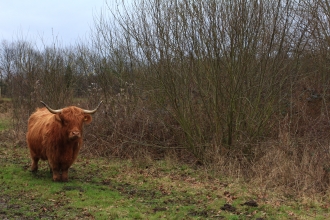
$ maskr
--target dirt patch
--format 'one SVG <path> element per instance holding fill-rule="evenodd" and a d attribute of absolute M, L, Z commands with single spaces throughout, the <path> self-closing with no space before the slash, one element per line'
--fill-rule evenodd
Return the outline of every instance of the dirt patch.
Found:
<path fill-rule="evenodd" d="M 229 204 L 225 204 L 221 207 L 221 211 L 222 210 L 234 213 L 235 211 L 236 213 L 236 208 L 233 206 Z"/>
<path fill-rule="evenodd" d="M 242 204 L 243 205 L 244 205 L 252 207 L 258 207 L 258 203 L 256 201 L 252 200 L 249 201 Z"/>
<path fill-rule="evenodd" d="M 64 186 L 62 187 L 63 191 L 71 191 L 76 190 L 80 192 L 84 192 L 85 191 L 82 187 L 78 186 Z"/>
<path fill-rule="evenodd" d="M 204 210 L 202 211 L 193 211 L 189 213 L 190 216 L 199 217 L 204 217 L 205 218 L 209 217 L 209 215 L 208 211 Z"/>

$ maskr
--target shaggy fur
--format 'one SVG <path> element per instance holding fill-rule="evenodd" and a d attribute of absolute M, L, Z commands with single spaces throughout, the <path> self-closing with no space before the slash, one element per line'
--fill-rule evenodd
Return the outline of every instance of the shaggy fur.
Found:
<path fill-rule="evenodd" d="M 82 140 L 83 124 L 92 122 L 92 117 L 88 114 L 83 113 L 81 108 L 72 106 L 63 109 L 62 113 L 54 114 L 49 112 L 48 109 L 44 108 L 37 109 L 30 117 L 28 123 L 27 141 L 32 161 L 31 170 L 35 173 L 38 169 L 38 162 L 40 159 L 48 161 L 53 177 L 53 181 L 68 181 L 68 169 L 73 164 L 77 157 L 83 141 Z"/>

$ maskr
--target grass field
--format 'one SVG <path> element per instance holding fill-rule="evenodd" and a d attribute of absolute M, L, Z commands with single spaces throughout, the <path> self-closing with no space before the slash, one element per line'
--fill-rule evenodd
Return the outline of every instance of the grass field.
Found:
<path fill-rule="evenodd" d="M 278 192 L 265 191 L 254 186 L 248 185 L 237 180 L 231 180 L 214 176 L 201 168 L 195 169 L 183 164 L 177 164 L 168 160 L 146 163 L 127 160 L 110 160 L 103 158 L 94 158 L 80 157 L 70 170 L 68 183 L 61 183 L 53 182 L 46 162 L 41 162 L 39 172 L 35 175 L 28 170 L 30 162 L 27 149 L 23 146 L 9 146 L 3 143 L 0 148 L 0 218 L 5 219 L 110 219 L 326 219 L 330 217 L 329 210 L 330 201 L 322 201 L 321 197 L 315 198 L 300 198 L 286 197 Z"/>
<path fill-rule="evenodd" d="M 264 186 L 256 185 L 245 182 L 242 178 L 230 179 L 202 166 L 195 167 L 170 158 L 162 160 L 141 159 L 129 160 L 112 159 L 94 156 L 80 155 L 77 161 L 69 170 L 69 182 L 65 183 L 53 182 L 47 163 L 43 161 L 39 162 L 39 171 L 35 174 L 29 171 L 30 167 L 29 153 L 25 143 L 17 142 L 12 134 L 8 113 L 1 113 L 0 119 L 0 219 L 259 219 L 330 219 L 330 200 L 327 194 L 310 196 L 287 194 L 276 188 L 269 189 Z"/>

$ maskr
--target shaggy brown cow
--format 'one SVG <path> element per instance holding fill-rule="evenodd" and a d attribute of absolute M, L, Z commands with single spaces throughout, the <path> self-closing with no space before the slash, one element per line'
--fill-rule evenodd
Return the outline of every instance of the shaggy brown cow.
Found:
<path fill-rule="evenodd" d="M 68 181 L 68 170 L 77 157 L 83 141 L 82 142 L 83 123 L 89 123 L 93 120 L 90 114 L 94 114 L 102 102 L 102 100 L 94 110 L 86 110 L 73 106 L 72 106 L 57 110 L 52 109 L 42 101 L 42 103 L 47 108 L 38 108 L 30 117 L 28 123 L 27 141 L 32 161 L 31 171 L 35 173 L 38 169 L 38 163 L 39 159 L 48 160 L 49 165 L 52 172 L 54 181 Z"/>

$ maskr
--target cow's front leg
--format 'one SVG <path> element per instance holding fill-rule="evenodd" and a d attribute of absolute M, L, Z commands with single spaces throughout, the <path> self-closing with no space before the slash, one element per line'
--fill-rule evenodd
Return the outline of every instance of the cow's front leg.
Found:
<path fill-rule="evenodd" d="M 61 177 L 60 170 L 58 168 L 54 168 L 53 166 L 52 170 L 53 176 L 53 181 L 58 182 L 56 181 L 61 181 Z"/>
<path fill-rule="evenodd" d="M 66 170 L 62 170 L 62 175 L 61 180 L 64 182 L 68 182 L 68 169 L 64 169 Z"/>
<path fill-rule="evenodd" d="M 60 169 L 58 163 L 54 163 L 54 161 L 50 159 L 49 158 L 48 163 L 49 167 L 53 177 L 53 181 L 60 181 L 61 179 Z"/>

